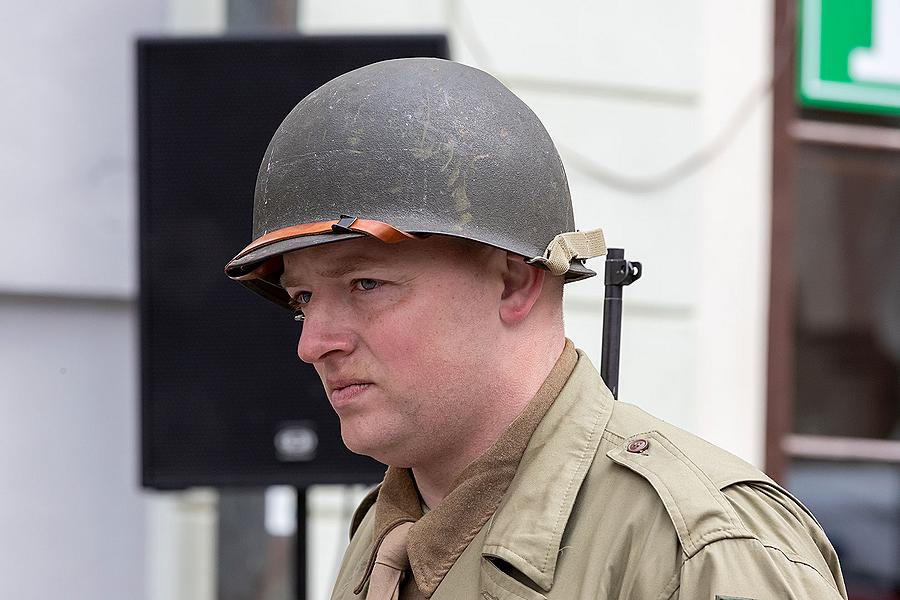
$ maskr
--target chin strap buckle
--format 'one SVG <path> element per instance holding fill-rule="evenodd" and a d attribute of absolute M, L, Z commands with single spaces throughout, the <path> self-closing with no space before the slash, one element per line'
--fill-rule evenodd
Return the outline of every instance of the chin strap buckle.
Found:
<path fill-rule="evenodd" d="M 339 221 L 331 226 L 332 231 L 335 233 L 353 233 L 351 228 L 359 218 L 346 215 L 340 215 Z"/>

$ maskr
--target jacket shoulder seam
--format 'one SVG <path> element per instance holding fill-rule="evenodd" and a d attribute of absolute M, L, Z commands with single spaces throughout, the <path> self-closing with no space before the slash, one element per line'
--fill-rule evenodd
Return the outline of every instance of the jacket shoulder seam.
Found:
<path fill-rule="evenodd" d="M 782 555 L 788 561 L 793 564 L 810 569 L 822 580 L 823 584 L 835 593 L 838 598 L 843 598 L 840 592 L 835 586 L 818 568 L 806 561 L 800 556 L 792 552 L 788 552 L 781 548 L 770 544 L 766 544 L 756 537 L 749 537 L 747 538 L 726 538 L 713 541 L 707 544 L 699 551 L 695 554 L 686 558 L 682 564 L 678 574 L 679 578 L 681 572 L 686 564 L 697 556 L 703 551 L 707 551 L 712 547 L 718 544 L 724 543 L 738 539 L 745 539 L 758 544 L 767 551 L 772 551 Z"/>

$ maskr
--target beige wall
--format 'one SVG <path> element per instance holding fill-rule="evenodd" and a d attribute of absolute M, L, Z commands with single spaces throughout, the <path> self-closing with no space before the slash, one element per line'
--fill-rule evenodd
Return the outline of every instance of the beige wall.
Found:
<path fill-rule="evenodd" d="M 136 184 L 135 180 L 133 35 L 160 27 L 164 1 L 73 0 L 69 2 L 4 2 L 0 11 L 0 197 L 0 397 L 0 532 L 0 597 L 18 600 L 136 598 L 144 586 L 146 504 L 138 482 L 138 358 L 136 306 Z"/>

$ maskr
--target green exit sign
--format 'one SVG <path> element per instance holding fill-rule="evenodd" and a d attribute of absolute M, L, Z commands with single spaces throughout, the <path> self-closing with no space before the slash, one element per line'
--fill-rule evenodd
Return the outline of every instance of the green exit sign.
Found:
<path fill-rule="evenodd" d="M 800 103 L 805 106 L 900 115 L 900 0 L 802 0 L 798 89 Z"/>

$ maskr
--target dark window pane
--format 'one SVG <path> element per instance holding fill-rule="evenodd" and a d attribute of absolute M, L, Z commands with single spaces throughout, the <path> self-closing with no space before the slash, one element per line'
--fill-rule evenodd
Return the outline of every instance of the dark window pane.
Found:
<path fill-rule="evenodd" d="M 798 144 L 796 159 L 794 204 L 794 266 L 796 274 L 796 392 L 794 431 L 798 433 L 900 439 L 900 152 Z"/>

